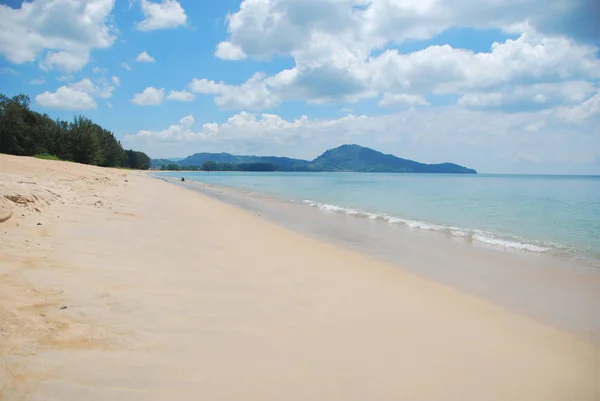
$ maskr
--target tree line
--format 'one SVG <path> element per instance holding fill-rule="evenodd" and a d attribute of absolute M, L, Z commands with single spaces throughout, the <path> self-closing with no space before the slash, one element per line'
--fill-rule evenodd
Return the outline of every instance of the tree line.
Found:
<path fill-rule="evenodd" d="M 21 94 L 10 98 L 0 93 L 0 153 L 24 156 L 49 155 L 64 160 L 106 167 L 124 167 L 138 169 L 149 169 L 152 161 L 145 153 L 132 150 L 125 150 L 112 132 L 103 128 L 84 116 L 76 116 L 72 122 L 51 119 L 47 114 L 41 114 L 30 109 L 30 100 L 28 96 Z"/>
<path fill-rule="evenodd" d="M 280 170 L 278 164 L 260 162 L 252 163 L 241 163 L 237 164 L 229 163 L 222 163 L 211 161 L 205 161 L 201 166 L 187 165 L 181 165 L 177 163 L 173 163 L 163 164 L 160 169 L 162 171 L 242 171 L 265 172 L 276 171 Z"/>

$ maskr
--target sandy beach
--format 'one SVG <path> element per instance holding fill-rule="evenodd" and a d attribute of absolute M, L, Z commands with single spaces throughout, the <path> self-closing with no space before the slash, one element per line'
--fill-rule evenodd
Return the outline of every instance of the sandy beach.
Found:
<path fill-rule="evenodd" d="M 140 172 L 106 169 L 76 164 L 0 155 L 0 222 L 0 267 L 0 400 L 287 400 L 360 401 L 407 400 L 498 401 L 517 400 L 596 401 L 600 399 L 600 348 L 569 332 L 560 330 L 456 290 L 390 266 L 365 255 L 294 233 L 261 217 Z"/>

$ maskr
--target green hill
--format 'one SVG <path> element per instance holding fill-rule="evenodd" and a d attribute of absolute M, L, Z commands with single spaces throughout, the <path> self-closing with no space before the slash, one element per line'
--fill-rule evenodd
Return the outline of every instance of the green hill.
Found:
<path fill-rule="evenodd" d="M 461 173 L 476 174 L 475 170 L 471 169 L 451 163 L 435 164 L 425 164 L 410 160 L 400 158 L 390 154 L 385 154 L 375 150 L 357 145 L 342 145 L 342 146 L 329 150 L 324 153 L 309 164 L 310 170 L 321 171 L 344 171 L 367 172 L 385 172 L 408 173 Z"/>
<path fill-rule="evenodd" d="M 227 153 L 197 153 L 179 161 L 180 165 L 200 166 L 207 161 L 212 161 L 218 163 L 240 164 L 259 163 L 265 163 L 274 164 L 284 171 L 305 171 L 309 162 L 305 160 L 295 159 L 283 157 L 265 156 L 244 156 L 234 155 Z"/>
<path fill-rule="evenodd" d="M 267 163 L 277 165 L 280 171 L 285 171 L 362 172 L 425 173 L 477 174 L 475 170 L 451 163 L 433 164 L 425 164 L 387 154 L 368 148 L 357 145 L 344 145 L 328 150 L 312 161 L 282 157 L 266 156 L 243 156 L 226 153 L 197 153 L 176 162 L 181 166 L 199 166 L 208 161 L 236 165 L 252 163 Z M 157 168 L 166 163 L 166 159 L 155 159 L 152 166 Z"/>

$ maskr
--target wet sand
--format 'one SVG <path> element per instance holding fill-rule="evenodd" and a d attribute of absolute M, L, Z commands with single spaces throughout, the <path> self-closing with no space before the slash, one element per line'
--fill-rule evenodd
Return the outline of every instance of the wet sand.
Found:
<path fill-rule="evenodd" d="M 357 252 L 298 234 L 255 215 L 181 187 L 132 172 L 0 155 L 0 210 L 13 216 L 0 225 L 0 395 L 7 400 L 174 400 L 546 400 L 598 400 L 600 349 L 568 331 L 561 331 L 478 298 L 412 274 Z"/>

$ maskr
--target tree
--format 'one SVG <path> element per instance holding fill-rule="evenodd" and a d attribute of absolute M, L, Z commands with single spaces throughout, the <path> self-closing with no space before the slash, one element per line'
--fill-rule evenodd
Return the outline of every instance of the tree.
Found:
<path fill-rule="evenodd" d="M 72 145 L 71 150 L 73 157 L 73 161 L 80 163 L 97 165 L 99 162 L 101 157 L 100 150 L 100 143 L 93 123 L 91 120 L 80 115 L 75 117 L 69 128 L 72 141 L 71 144 Z"/>
<path fill-rule="evenodd" d="M 217 169 L 217 163 L 213 161 L 205 161 L 202 165 L 202 170 L 207 171 L 216 171 Z"/>
<path fill-rule="evenodd" d="M 140 169 L 144 170 L 149 169 L 151 164 L 151 160 L 144 152 L 135 151 L 131 150 L 126 151 L 127 157 L 127 163 L 128 167 L 135 169 Z"/>
<path fill-rule="evenodd" d="M 32 156 L 38 154 L 50 154 L 62 159 L 88 164 L 93 164 L 109 167 L 130 167 L 140 169 L 148 169 L 150 165 L 150 158 L 144 153 L 131 150 L 131 155 L 125 151 L 113 133 L 94 123 L 86 117 L 78 116 L 70 123 L 58 119 L 54 121 L 48 115 L 35 112 L 29 108 L 30 100 L 26 95 L 18 95 L 10 98 L 0 93 L 0 153 L 27 156 Z"/>
<path fill-rule="evenodd" d="M 2 94 L 0 97 L 0 152 L 5 153 L 19 155 L 26 155 L 24 145 L 29 127 L 26 122 L 25 115 L 28 110 L 29 104 L 29 97 L 22 95 L 16 96 L 10 99 Z"/>

